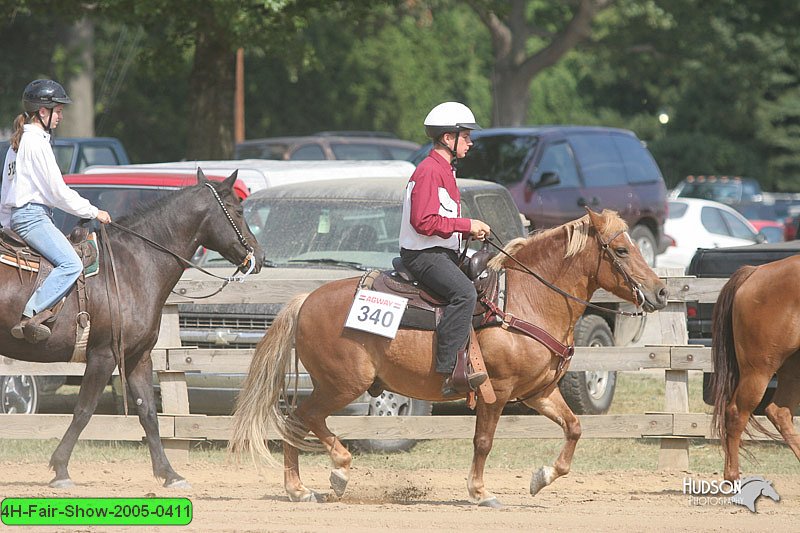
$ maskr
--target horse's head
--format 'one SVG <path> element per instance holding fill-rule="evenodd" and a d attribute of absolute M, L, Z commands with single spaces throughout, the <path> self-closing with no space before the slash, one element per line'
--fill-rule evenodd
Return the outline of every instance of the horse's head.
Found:
<path fill-rule="evenodd" d="M 645 261 L 640 251 L 628 233 L 626 224 L 615 212 L 608 210 L 598 213 L 587 208 L 589 220 L 600 249 L 600 255 L 595 276 L 599 286 L 621 298 L 641 306 L 644 311 L 651 312 L 665 307 L 667 303 L 668 291 L 665 284 Z"/>
<path fill-rule="evenodd" d="M 228 178 L 221 182 L 210 181 L 205 176 L 202 170 L 198 169 L 197 174 L 198 186 L 208 197 L 207 217 L 204 222 L 205 228 L 202 245 L 218 252 L 228 261 L 238 266 L 241 272 L 259 272 L 264 262 L 264 252 L 249 227 L 243 215 L 243 211 L 240 199 L 234 192 L 234 184 L 238 175 L 238 171 L 234 171 Z"/>

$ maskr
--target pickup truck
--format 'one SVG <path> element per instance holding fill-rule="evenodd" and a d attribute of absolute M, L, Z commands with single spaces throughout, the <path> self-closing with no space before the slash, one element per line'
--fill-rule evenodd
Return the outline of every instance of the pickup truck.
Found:
<path fill-rule="evenodd" d="M 91 138 L 53 138 L 53 148 L 56 159 L 63 175 L 80 173 L 86 168 L 93 165 L 129 165 L 129 159 L 126 151 L 119 139 L 108 137 L 95 137 Z M 9 146 L 9 140 L 0 141 L 0 158 L 4 158 Z"/>
<path fill-rule="evenodd" d="M 788 241 L 790 242 L 769 243 L 735 247 L 711 249 L 698 249 L 685 273 L 700 278 L 728 278 L 740 267 L 746 265 L 760 265 L 795 255 L 800 253 L 800 241 Z M 691 303 L 687 304 L 687 324 L 689 343 L 711 346 L 712 318 L 713 304 L 703 303 Z M 756 410 L 757 414 L 763 414 L 763 409 L 771 398 L 777 381 L 773 378 L 760 404 Z M 708 404 L 713 404 L 709 386 L 711 374 L 705 372 L 703 382 L 703 399 Z"/>

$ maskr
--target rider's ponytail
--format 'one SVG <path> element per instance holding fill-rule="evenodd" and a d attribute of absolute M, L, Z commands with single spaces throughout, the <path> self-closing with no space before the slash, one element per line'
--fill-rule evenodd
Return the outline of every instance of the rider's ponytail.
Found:
<path fill-rule="evenodd" d="M 23 127 L 26 122 L 28 114 L 26 113 L 20 113 L 15 119 L 13 125 L 13 132 L 10 143 L 11 147 L 15 152 L 18 151 L 22 136 L 23 132 Z"/>

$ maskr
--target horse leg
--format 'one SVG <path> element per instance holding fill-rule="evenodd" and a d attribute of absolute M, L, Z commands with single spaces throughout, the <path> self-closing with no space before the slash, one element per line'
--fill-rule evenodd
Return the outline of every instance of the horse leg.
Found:
<path fill-rule="evenodd" d="M 773 373 L 741 373 L 739 382 L 725 410 L 725 427 L 726 435 L 725 442 L 722 443 L 725 456 L 724 477 L 729 482 L 740 478 L 739 450 L 741 443 L 741 437 L 748 423 L 752 413 L 758 405 L 766 389 L 772 374 Z"/>
<path fill-rule="evenodd" d="M 134 399 L 140 423 L 145 432 L 147 442 L 151 458 L 153 473 L 157 478 L 165 480 L 163 486 L 169 488 L 190 488 L 189 483 L 174 471 L 167 458 L 160 437 L 158 425 L 156 405 L 153 386 L 153 377 L 152 361 L 149 351 L 142 356 L 134 367 L 128 372 L 127 379 L 128 386 Z"/>
<path fill-rule="evenodd" d="M 314 502 L 321 503 L 324 499 L 321 495 L 314 491 L 305 487 L 300 478 L 299 469 L 299 465 L 298 448 L 285 441 L 283 442 L 284 462 L 284 486 L 291 502 Z"/>
<path fill-rule="evenodd" d="M 561 426 L 565 437 L 565 443 L 553 466 L 543 466 L 537 471 L 533 473 L 530 486 L 530 493 L 534 496 L 543 488 L 549 485 L 556 479 L 569 473 L 574 452 L 581 433 L 580 421 L 565 402 L 557 385 L 547 396 L 524 401 L 525 404 L 535 409 L 540 413 Z"/>
<path fill-rule="evenodd" d="M 93 415 L 103 391 L 109 380 L 115 366 L 115 362 L 111 352 L 92 352 L 87 358 L 87 363 L 72 420 L 68 428 L 50 459 L 50 467 L 55 471 L 55 476 L 49 485 L 54 488 L 68 488 L 74 486 L 68 472 L 68 464 L 75 445 L 81 433 Z"/>
<path fill-rule="evenodd" d="M 309 428 L 325 447 L 330 457 L 334 467 L 330 476 L 330 484 L 337 497 L 341 497 L 344 493 L 349 479 L 349 472 L 352 459 L 352 455 L 336 436 L 331 432 L 326 423 L 326 418 L 333 412 L 345 406 L 362 394 L 366 389 L 356 392 L 326 390 L 318 384 L 310 396 L 300 405 L 295 413 L 296 418 Z"/>
<path fill-rule="evenodd" d="M 478 402 L 476 417 L 476 427 L 473 439 L 473 459 L 468 477 L 467 486 L 470 500 L 483 507 L 499 508 L 503 506 L 495 496 L 486 489 L 483 477 L 484 473 L 486 460 L 492 448 L 495 430 L 504 406 L 506 402 L 499 399 L 492 404 L 487 404 L 482 401 Z"/>
<path fill-rule="evenodd" d="M 800 351 L 784 363 L 782 367 L 778 372 L 778 385 L 771 403 L 766 407 L 765 411 L 768 418 L 781 434 L 784 440 L 794 453 L 798 460 L 800 460 L 800 440 L 794 429 L 793 422 L 793 413 L 800 402 Z"/>

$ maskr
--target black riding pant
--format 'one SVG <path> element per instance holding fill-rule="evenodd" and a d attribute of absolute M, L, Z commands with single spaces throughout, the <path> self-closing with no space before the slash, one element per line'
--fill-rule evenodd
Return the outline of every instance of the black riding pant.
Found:
<path fill-rule="evenodd" d="M 400 255 L 404 265 L 420 282 L 439 296 L 449 302 L 437 327 L 436 372 L 441 373 L 451 373 L 454 369 L 458 350 L 464 347 L 469 337 L 472 314 L 476 304 L 477 294 L 473 284 L 457 265 L 458 255 L 454 250 L 438 247 L 421 250 L 413 250 L 401 249 Z"/>

